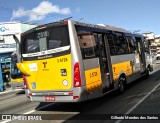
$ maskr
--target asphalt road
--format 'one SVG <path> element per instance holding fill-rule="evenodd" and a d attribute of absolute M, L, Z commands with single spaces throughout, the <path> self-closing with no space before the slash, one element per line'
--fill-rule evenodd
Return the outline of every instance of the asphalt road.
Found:
<path fill-rule="evenodd" d="M 148 79 L 142 79 L 144 78 L 138 80 L 133 83 L 129 84 L 127 88 L 124 93 L 120 95 L 116 95 L 113 93 L 111 93 L 101 98 L 96 99 L 81 103 L 46 103 L 32 102 L 28 101 L 25 95 L 25 94 L 17 92 L 12 92 L 0 95 L 0 114 L 36 114 L 34 115 L 43 114 L 45 118 L 46 117 L 56 120 L 40 121 L 37 122 L 57 123 L 62 122 L 66 123 L 83 122 L 89 123 L 87 122 L 98 123 L 113 122 L 120 123 L 141 122 L 155 122 L 159 123 L 160 121 L 160 120 L 121 120 L 120 118 L 113 120 L 106 120 L 106 119 L 111 117 L 112 116 L 122 116 L 125 114 L 128 116 L 137 116 L 140 118 L 141 114 L 144 118 L 150 118 L 146 115 L 152 116 L 150 115 L 157 116 L 158 113 L 160 118 L 160 68 L 160 64 L 155 64 L 154 68 L 154 72 L 152 73 Z M 91 119 L 89 120 L 75 120 L 75 119 L 80 117 L 81 119 L 81 117 Z M 9 120 L 7 121 L 0 121 L 0 123 L 5 123 L 10 122 Z M 16 123 L 21 121 L 10 121 Z M 95 120 L 91 120 L 92 119 L 97 119 Z"/>

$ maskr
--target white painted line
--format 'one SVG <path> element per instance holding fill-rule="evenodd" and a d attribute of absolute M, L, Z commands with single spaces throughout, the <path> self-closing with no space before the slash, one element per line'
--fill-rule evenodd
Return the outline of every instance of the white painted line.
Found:
<path fill-rule="evenodd" d="M 29 111 L 24 113 L 25 114 L 30 114 L 36 111 L 37 110 L 33 110 Z"/>
<path fill-rule="evenodd" d="M 21 91 L 19 90 L 14 90 L 10 89 L 10 90 L 2 92 L 0 92 L 0 95 L 3 94 L 11 92 Z"/>
<path fill-rule="evenodd" d="M 14 91 L 12 90 L 7 90 L 9 91 L 0 92 L 0 96 L 2 94 L 8 93 Z"/>
<path fill-rule="evenodd" d="M 50 106 L 54 104 L 55 103 L 51 103 L 46 105 L 45 105 L 39 108 L 36 109 L 39 110 L 40 110 Z M 30 111 L 29 111 L 23 114 L 30 114 L 36 111 L 37 110 L 32 110 Z"/>
<path fill-rule="evenodd" d="M 7 123 L 13 120 L 6 120 L 1 122 L 0 123 Z"/>
<path fill-rule="evenodd" d="M 36 109 L 39 110 L 40 110 L 50 106 L 54 104 L 55 103 L 51 103 L 49 104 L 48 104 L 38 108 Z M 30 114 L 36 111 L 36 110 L 33 110 L 26 112 L 21 115 L 22 116 L 26 114 Z M 11 120 L 7 120 L 0 122 L 1 123 L 7 123 L 13 121 Z M 13 115 L 14 115 L 14 114 L 13 113 Z"/>
<path fill-rule="evenodd" d="M 140 105 L 143 101 L 155 91 L 160 85 L 160 83 L 154 87 L 150 92 L 148 92 L 146 96 L 145 96 L 137 103 L 124 114 L 124 116 L 129 114 Z M 119 123 L 123 120 L 118 120 L 114 123 Z"/>

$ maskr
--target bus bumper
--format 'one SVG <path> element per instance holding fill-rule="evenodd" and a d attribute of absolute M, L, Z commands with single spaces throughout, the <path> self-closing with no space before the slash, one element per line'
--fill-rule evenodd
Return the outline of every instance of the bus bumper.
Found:
<path fill-rule="evenodd" d="M 12 89 L 15 90 L 15 89 L 22 90 L 24 89 L 24 82 L 11 82 Z"/>
<path fill-rule="evenodd" d="M 52 91 L 46 92 L 30 92 L 29 90 L 27 91 L 26 92 L 27 97 L 32 101 L 45 102 L 81 102 L 87 100 L 87 96 L 86 92 L 85 87 L 78 87 L 76 88 L 75 88 L 71 91 L 67 91 L 63 92 L 65 91 L 57 92 Z"/>

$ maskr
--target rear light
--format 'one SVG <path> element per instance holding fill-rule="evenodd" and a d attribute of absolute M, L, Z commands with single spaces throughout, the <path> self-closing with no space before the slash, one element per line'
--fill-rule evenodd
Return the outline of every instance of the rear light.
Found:
<path fill-rule="evenodd" d="M 46 26 L 46 25 L 41 25 L 37 27 L 36 30 L 42 29 L 47 27 Z"/>
<path fill-rule="evenodd" d="M 16 86 L 16 89 L 22 89 L 22 86 Z"/>
<path fill-rule="evenodd" d="M 80 73 L 79 63 L 78 62 L 74 64 L 74 87 L 81 87 L 82 85 Z"/>
<path fill-rule="evenodd" d="M 25 89 L 29 89 L 28 88 L 27 78 L 23 75 L 24 87 Z"/>
<path fill-rule="evenodd" d="M 68 21 L 66 21 L 62 22 L 66 25 L 68 24 Z"/>
<path fill-rule="evenodd" d="M 80 97 L 78 96 L 73 96 L 73 99 L 78 99 Z"/>

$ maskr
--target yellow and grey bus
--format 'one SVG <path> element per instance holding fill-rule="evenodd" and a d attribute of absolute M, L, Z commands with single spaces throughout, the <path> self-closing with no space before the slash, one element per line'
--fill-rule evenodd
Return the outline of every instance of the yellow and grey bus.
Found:
<path fill-rule="evenodd" d="M 109 92 L 116 90 L 123 93 L 125 85 L 143 76 L 148 76 L 150 71 L 152 71 L 152 65 L 146 62 L 145 53 L 145 47 L 144 45 L 145 39 L 142 35 L 138 34 L 134 34 L 130 32 L 123 29 L 105 25 L 97 25 L 82 23 L 70 20 L 66 20 L 68 21 L 63 21 L 51 23 L 39 26 L 28 31 L 22 34 L 21 39 L 20 47 L 19 51 L 21 55 L 21 62 L 17 64 L 18 68 L 23 74 L 24 81 L 26 93 L 28 97 L 31 101 L 50 102 L 79 102 L 103 96 Z"/>
<path fill-rule="evenodd" d="M 15 52 L 14 51 L 11 55 L 10 71 L 10 76 L 11 86 L 13 90 L 15 89 L 19 89 L 20 90 L 24 89 L 24 84 L 22 74 L 20 71 L 20 69 L 19 71 L 16 65 L 17 61 L 18 63 L 17 53 Z"/>

